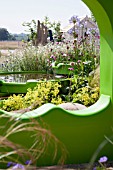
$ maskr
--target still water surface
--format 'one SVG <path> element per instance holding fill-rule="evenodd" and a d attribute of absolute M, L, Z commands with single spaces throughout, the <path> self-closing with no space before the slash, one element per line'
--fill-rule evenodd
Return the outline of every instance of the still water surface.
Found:
<path fill-rule="evenodd" d="M 4 80 L 6 82 L 19 82 L 23 83 L 28 81 L 31 80 L 29 81 L 33 80 L 31 81 L 37 81 L 47 79 L 47 80 L 54 79 L 62 78 L 65 76 L 61 76 L 50 74 L 35 74 L 29 73 L 31 74 L 16 74 L 4 75 L 0 75 L 0 80 Z"/>

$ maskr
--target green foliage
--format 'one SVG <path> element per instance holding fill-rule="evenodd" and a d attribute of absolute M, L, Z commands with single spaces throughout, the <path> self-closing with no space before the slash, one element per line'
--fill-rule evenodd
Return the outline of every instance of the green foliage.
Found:
<path fill-rule="evenodd" d="M 89 78 L 86 77 L 74 76 L 74 78 L 71 78 L 67 79 L 66 83 L 62 83 L 54 81 L 40 81 L 38 82 L 36 87 L 32 90 L 33 89 L 28 89 L 26 95 L 24 96 L 20 94 L 16 96 L 14 93 L 14 95 L 9 97 L 7 100 L 3 100 L 0 105 L 1 105 L 0 108 L 4 110 L 10 111 L 15 110 L 19 110 L 24 109 L 26 110 L 24 112 L 35 109 L 36 108 L 46 103 L 50 103 L 57 104 L 63 103 L 65 101 L 76 103 L 80 103 L 86 106 L 89 106 L 93 104 L 98 100 L 99 96 L 99 87 L 93 87 L 89 86 Z M 28 107 L 28 110 L 25 109 L 27 109 Z"/>
<path fill-rule="evenodd" d="M 51 24 L 50 20 L 48 16 L 45 16 L 43 22 L 42 22 L 46 27 L 47 25 L 48 30 L 49 29 L 51 28 Z"/>
<path fill-rule="evenodd" d="M 21 108 L 24 108 L 25 107 L 25 103 L 23 101 L 23 96 L 21 95 L 16 96 L 15 93 L 14 95 L 9 97 L 8 99 L 3 101 L 1 105 L 1 107 L 2 109 L 7 111 L 18 110 Z M 16 103 L 17 101 L 17 105 Z"/>
<path fill-rule="evenodd" d="M 25 27 L 27 27 L 27 30 L 26 30 L 29 34 L 29 40 L 31 40 L 34 46 L 36 44 L 37 30 L 37 25 L 35 20 L 30 21 L 32 22 L 24 22 L 22 25 Z M 48 30 L 51 29 L 53 31 L 53 35 L 57 37 L 61 36 L 60 35 L 60 29 L 61 23 L 59 22 L 54 22 L 56 21 L 52 22 L 54 23 L 50 22 L 50 20 L 48 16 L 45 16 L 44 21 L 41 22 L 46 26 L 47 26 Z"/>
<path fill-rule="evenodd" d="M 88 77 L 83 77 L 76 75 L 74 75 L 74 77 L 70 79 L 71 83 L 71 87 L 74 92 L 79 89 L 83 87 L 88 86 L 89 81 Z"/>
<path fill-rule="evenodd" d="M 28 36 L 27 35 L 23 33 L 19 34 L 13 34 L 8 32 L 6 28 L 0 28 L 0 41 L 7 41 L 5 40 L 14 41 L 18 41 L 27 40 L 28 38 Z"/>
<path fill-rule="evenodd" d="M 76 93 L 73 93 L 72 98 L 73 98 L 72 102 L 77 103 L 75 102 L 80 103 L 86 105 L 84 106 L 89 106 L 93 104 L 98 100 L 99 96 L 99 87 L 94 87 L 94 88 L 87 86 L 85 87 L 79 88 L 79 89 L 74 92 Z"/>
<path fill-rule="evenodd" d="M 99 86 L 91 86 L 90 83 L 92 79 L 91 77 L 85 77 L 87 76 L 82 77 L 78 75 L 76 75 L 72 78 L 70 78 L 70 87 L 68 87 L 69 91 L 68 97 L 68 101 L 75 103 L 79 103 L 84 105 L 86 106 L 90 106 L 96 102 L 99 98 L 100 90 Z"/>
<path fill-rule="evenodd" d="M 25 96 L 21 95 L 17 95 L 17 97 L 14 93 L 14 95 L 9 97 L 8 99 L 3 101 L 3 104 L 1 104 L 1 109 L 8 111 L 17 110 L 29 107 L 30 106 L 32 106 L 31 110 L 40 106 L 46 103 L 49 103 L 58 104 L 62 103 L 62 100 L 59 94 L 59 90 L 61 87 L 61 86 L 58 82 L 52 81 L 45 81 L 43 82 L 38 82 L 36 87 L 33 90 L 29 88 Z"/>
<path fill-rule="evenodd" d="M 55 22 L 51 22 L 48 16 L 45 16 L 43 23 L 46 27 L 47 25 L 47 28 L 52 30 L 54 36 L 56 36 L 58 38 L 60 35 L 60 30 L 61 24 L 58 20 L 58 22 L 53 21 Z"/>
<path fill-rule="evenodd" d="M 10 34 L 8 40 L 15 41 L 16 41 L 16 38 L 14 34 Z"/>
<path fill-rule="evenodd" d="M 37 36 L 37 27 L 36 22 L 37 21 L 33 20 L 30 22 L 24 22 L 22 25 L 28 28 L 26 31 L 29 33 L 29 38 L 32 42 L 34 46 L 35 45 L 35 41 Z"/>
<path fill-rule="evenodd" d="M 21 33 L 19 34 L 12 34 L 12 35 L 16 41 L 27 41 L 29 36 L 30 35 L 24 34 L 26 33 Z"/>
<path fill-rule="evenodd" d="M 10 35 L 6 28 L 0 28 L 0 38 L 1 42 L 3 40 L 9 40 Z"/>

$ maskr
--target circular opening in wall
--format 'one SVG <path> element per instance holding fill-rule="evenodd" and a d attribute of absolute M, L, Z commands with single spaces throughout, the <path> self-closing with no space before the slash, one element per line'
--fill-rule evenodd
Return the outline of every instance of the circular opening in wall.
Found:
<path fill-rule="evenodd" d="M 53 73 L 57 78 L 60 73 L 60 76 L 65 75 L 68 77 L 73 76 L 77 77 L 77 81 L 76 90 L 79 88 L 85 87 L 88 85 L 92 86 L 89 88 L 95 88 L 95 86 L 99 86 L 99 70 L 100 50 L 99 45 L 100 41 L 99 31 L 96 20 L 91 12 L 82 1 L 66 1 L 61 1 L 59 6 L 59 2 L 57 1 L 53 3 L 49 0 L 46 3 L 42 0 L 39 4 L 36 0 L 34 4 L 29 2 L 26 7 L 26 1 L 21 3 L 21 0 L 15 3 L 15 1 L 8 4 L 11 8 L 5 8 L 1 9 L 5 12 L 3 23 L 4 27 L 0 30 L 7 32 L 8 41 L 4 41 L 0 42 L 1 46 L 0 70 L 3 72 L 7 72 L 32 71 L 42 71 L 47 73 L 47 75 Z M 14 81 L 19 82 L 20 81 L 24 81 L 22 75 L 17 75 L 17 81 L 15 77 L 13 79 L 11 73 L 7 79 L 8 82 Z M 21 12 L 18 18 L 17 6 L 21 8 Z M 1 79 L 6 80 L 4 75 L 0 77 Z M 12 20 L 8 20 L 8 17 L 12 17 Z M 2 5 L 5 5 L 4 1 Z M 30 75 L 30 79 L 33 79 Z M 27 32 L 23 30 L 29 31 Z"/>

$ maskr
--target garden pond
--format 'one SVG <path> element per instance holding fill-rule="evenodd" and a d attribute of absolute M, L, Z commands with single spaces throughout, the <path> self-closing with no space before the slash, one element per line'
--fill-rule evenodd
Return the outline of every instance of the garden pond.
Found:
<path fill-rule="evenodd" d="M 22 73 L 9 73 L 11 74 L 7 73 L 0 73 L 0 80 L 2 80 L 6 82 L 12 82 L 23 83 L 29 81 L 37 81 L 46 79 L 48 80 L 55 79 L 64 78 L 68 77 L 65 75 L 61 75 L 49 74 L 38 72 L 40 73 L 34 72 L 35 73 L 31 72 L 32 73 L 28 72 L 30 73 L 24 72 L 25 73 L 20 72 Z"/>

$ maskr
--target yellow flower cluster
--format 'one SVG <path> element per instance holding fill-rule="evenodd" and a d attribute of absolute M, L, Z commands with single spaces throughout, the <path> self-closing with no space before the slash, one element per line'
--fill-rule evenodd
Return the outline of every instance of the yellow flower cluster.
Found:
<path fill-rule="evenodd" d="M 86 105 L 84 106 L 89 106 L 93 104 L 98 100 L 99 96 L 99 90 L 100 92 L 99 87 L 96 87 L 92 88 L 88 86 L 85 87 L 81 88 L 79 88 L 79 89 L 74 92 L 76 93 L 73 93 L 72 98 L 73 96 L 73 100 L 74 104 L 76 102 Z"/>
<path fill-rule="evenodd" d="M 23 96 L 21 95 L 16 96 L 15 93 L 14 95 L 9 97 L 8 100 L 4 100 L 3 103 L 2 109 L 5 110 L 10 111 L 14 110 L 18 110 L 22 108 L 25 108 L 25 103 L 23 101 Z"/>
<path fill-rule="evenodd" d="M 38 82 L 36 87 L 33 90 L 29 88 L 25 96 L 21 95 L 15 95 L 11 96 L 6 100 L 3 101 L 3 105 L 1 109 L 9 111 L 22 109 L 27 107 L 32 106 L 33 109 L 42 105 L 42 104 L 49 103 L 58 104 L 62 103 L 62 100 L 59 94 L 59 90 L 61 87 L 61 86 L 58 82 L 52 81 L 45 81 L 41 82 Z"/>

